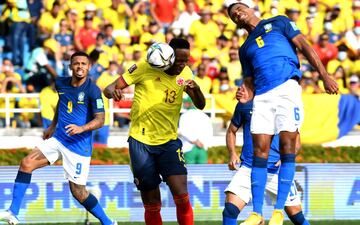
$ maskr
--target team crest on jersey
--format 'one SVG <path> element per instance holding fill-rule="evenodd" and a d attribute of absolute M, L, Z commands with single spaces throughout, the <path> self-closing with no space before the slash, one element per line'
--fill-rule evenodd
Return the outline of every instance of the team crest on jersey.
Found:
<path fill-rule="evenodd" d="M 269 24 L 265 24 L 264 27 L 266 33 L 270 32 L 272 29 L 272 25 L 270 22 Z"/>
<path fill-rule="evenodd" d="M 176 82 L 178 86 L 183 86 L 185 83 L 185 79 L 182 77 L 178 77 L 180 78 L 177 78 Z"/>
<path fill-rule="evenodd" d="M 84 92 L 80 92 L 78 96 L 78 103 L 83 103 L 84 102 L 85 94 Z"/>
<path fill-rule="evenodd" d="M 129 73 L 133 73 L 137 68 L 137 65 L 135 64 L 131 66 L 128 70 Z"/>

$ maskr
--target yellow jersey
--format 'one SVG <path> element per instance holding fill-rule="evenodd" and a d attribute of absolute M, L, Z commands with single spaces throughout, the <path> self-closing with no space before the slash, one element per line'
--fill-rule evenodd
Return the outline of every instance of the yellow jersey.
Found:
<path fill-rule="evenodd" d="M 191 70 L 187 65 L 179 75 L 170 76 L 163 71 L 153 68 L 147 62 L 143 61 L 132 66 L 123 74 L 123 78 L 128 85 L 134 84 L 135 86 L 134 97 L 130 115 L 131 123 L 129 133 L 130 136 L 139 141 L 149 145 L 158 145 L 163 144 L 171 140 L 177 139 L 177 131 L 182 103 L 185 80 L 192 79 L 193 75 Z"/>

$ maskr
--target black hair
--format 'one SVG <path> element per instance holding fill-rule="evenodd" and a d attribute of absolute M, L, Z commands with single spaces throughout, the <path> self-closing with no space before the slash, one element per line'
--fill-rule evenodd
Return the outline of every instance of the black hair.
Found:
<path fill-rule="evenodd" d="M 177 49 L 190 49 L 190 45 L 188 41 L 184 39 L 180 38 L 174 38 L 170 41 L 169 45 L 174 49 L 174 51 Z"/>
<path fill-rule="evenodd" d="M 231 4 L 230 4 L 227 9 L 228 16 L 230 16 L 230 12 L 232 8 L 233 7 L 237 4 L 241 4 L 249 8 L 249 6 L 241 2 L 236 2 Z"/>
<path fill-rule="evenodd" d="M 84 52 L 80 51 L 76 51 L 78 52 L 73 53 L 70 58 L 70 62 L 72 62 L 75 57 L 81 56 L 86 57 L 90 62 L 90 58 L 88 54 Z"/>

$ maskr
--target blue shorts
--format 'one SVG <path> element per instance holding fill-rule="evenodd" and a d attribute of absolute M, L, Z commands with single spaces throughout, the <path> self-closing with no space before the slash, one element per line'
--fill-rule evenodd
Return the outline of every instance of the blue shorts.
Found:
<path fill-rule="evenodd" d="M 128 140 L 129 144 L 129 150 L 131 163 L 131 167 L 134 177 L 134 182 L 139 190 L 152 190 L 158 187 L 162 180 L 166 181 L 167 177 L 171 175 L 187 175 L 187 171 L 183 154 L 182 149 L 182 143 L 179 139 L 170 141 L 164 144 L 153 146 L 148 145 L 138 141 L 131 137 L 130 136 Z"/>

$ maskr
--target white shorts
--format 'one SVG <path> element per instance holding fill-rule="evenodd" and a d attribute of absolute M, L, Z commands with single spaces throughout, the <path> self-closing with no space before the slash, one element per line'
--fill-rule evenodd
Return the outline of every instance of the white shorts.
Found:
<path fill-rule="evenodd" d="M 294 132 L 299 130 L 304 119 L 304 113 L 302 99 L 302 91 L 301 87 L 296 80 L 291 79 L 273 89 L 263 94 L 257 95 L 254 98 L 251 125 L 251 133 L 258 134 L 265 134 L 272 135 L 277 134 L 282 131 Z"/>
<path fill-rule="evenodd" d="M 235 174 L 231 181 L 227 187 L 224 192 L 230 192 L 236 195 L 247 204 L 251 201 L 252 196 L 251 189 L 251 169 L 242 165 Z M 266 192 L 270 197 L 275 204 L 278 188 L 278 174 L 267 173 Z M 294 181 L 291 187 L 290 192 L 285 203 L 285 206 L 294 206 L 301 205 L 301 201 Z"/>
<path fill-rule="evenodd" d="M 65 178 L 74 183 L 81 185 L 86 185 L 87 180 L 89 172 L 91 157 L 87 157 L 79 155 L 71 151 L 61 144 L 57 139 L 52 137 L 52 138 L 45 140 L 37 146 L 51 164 L 55 163 L 58 159 L 62 159 L 63 161 L 64 174 Z"/>

